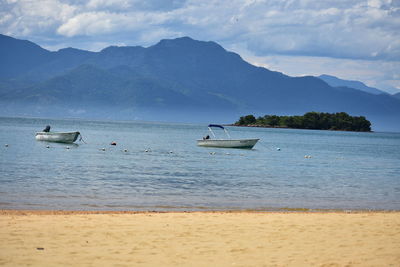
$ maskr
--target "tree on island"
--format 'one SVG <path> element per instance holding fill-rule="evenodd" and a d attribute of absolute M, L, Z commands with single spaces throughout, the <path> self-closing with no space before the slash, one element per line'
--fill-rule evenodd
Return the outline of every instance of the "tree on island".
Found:
<path fill-rule="evenodd" d="M 288 116 L 266 115 L 265 116 L 256 118 L 252 115 L 243 116 L 233 125 L 240 126 L 248 126 L 271 127 L 291 128 L 302 129 L 332 130 L 356 131 L 365 132 L 371 131 L 371 123 L 363 116 L 351 116 L 344 112 L 334 113 L 335 114 L 319 112 L 309 112 L 301 116 Z"/>
<path fill-rule="evenodd" d="M 241 125 L 253 124 L 257 122 L 256 118 L 252 115 L 246 115 L 248 116 L 244 116 L 240 117 L 239 121 L 236 123 L 239 123 Z"/>

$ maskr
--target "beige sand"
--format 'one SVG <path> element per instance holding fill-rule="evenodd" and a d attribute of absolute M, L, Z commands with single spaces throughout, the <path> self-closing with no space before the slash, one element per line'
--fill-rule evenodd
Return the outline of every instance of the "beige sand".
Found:
<path fill-rule="evenodd" d="M 13 266 L 55 266 L 59 265 L 78 266 L 270 266 L 400 266 L 400 212 L 372 212 L 354 213 L 335 212 L 317 213 L 275 213 L 239 212 L 145 213 L 104 213 L 32 212 L 0 211 L 0 265 Z"/>

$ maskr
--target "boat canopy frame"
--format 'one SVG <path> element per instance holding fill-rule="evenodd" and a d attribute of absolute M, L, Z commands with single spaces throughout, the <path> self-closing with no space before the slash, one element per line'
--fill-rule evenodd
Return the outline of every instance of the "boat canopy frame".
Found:
<path fill-rule="evenodd" d="M 208 128 L 214 138 L 217 139 L 216 135 L 215 134 L 212 129 L 213 128 L 219 128 L 223 130 L 230 140 L 231 138 L 231 137 L 229 133 L 223 126 L 215 124 L 210 124 L 209 123 Z"/>

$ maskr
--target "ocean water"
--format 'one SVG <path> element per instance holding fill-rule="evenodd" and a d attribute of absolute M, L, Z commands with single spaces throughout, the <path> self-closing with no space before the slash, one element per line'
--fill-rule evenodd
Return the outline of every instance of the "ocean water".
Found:
<path fill-rule="evenodd" d="M 0 209 L 120 210 L 215 210 L 248 209 L 273 210 L 302 209 L 383 210 L 400 210 L 400 133 L 363 133 L 305 130 L 227 127 L 233 138 L 260 138 L 259 143 L 251 150 L 204 148 L 196 146 L 196 140 L 207 133 L 206 125 L 171 124 L 165 123 L 11 118 L 0 118 Z M 43 129 L 48 123 L 54 131 L 80 131 L 85 142 L 79 142 L 75 145 L 41 142 L 34 139 L 35 132 Z M 116 146 L 109 145 L 115 140 Z"/>

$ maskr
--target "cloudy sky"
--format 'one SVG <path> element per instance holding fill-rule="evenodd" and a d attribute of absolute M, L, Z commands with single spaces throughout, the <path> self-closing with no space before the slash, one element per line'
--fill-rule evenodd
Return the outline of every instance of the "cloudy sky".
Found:
<path fill-rule="evenodd" d="M 72 47 L 95 51 L 111 45 L 132 45 L 151 46 L 161 39 L 188 36 L 198 40 L 215 41 L 226 49 L 237 53 L 253 64 L 295 76 L 329 74 L 345 79 L 360 80 L 371 86 L 391 92 L 400 92 L 400 0 L 196 0 L 129 0 L 0 0 L 0 33 L 17 38 L 30 40 L 50 50 L 56 50 L 66 47 Z"/>

